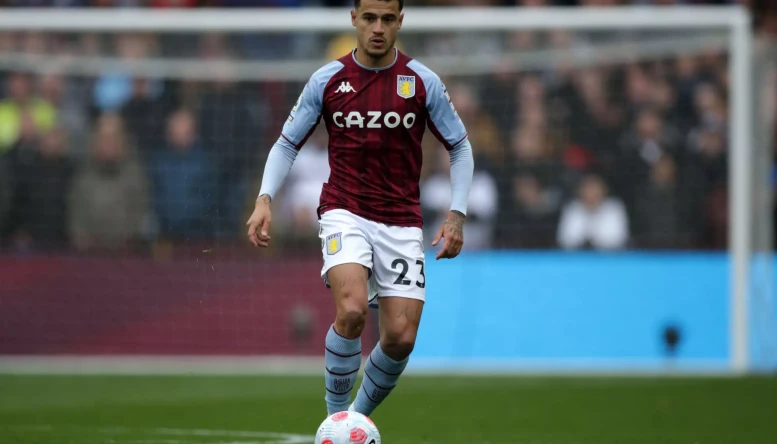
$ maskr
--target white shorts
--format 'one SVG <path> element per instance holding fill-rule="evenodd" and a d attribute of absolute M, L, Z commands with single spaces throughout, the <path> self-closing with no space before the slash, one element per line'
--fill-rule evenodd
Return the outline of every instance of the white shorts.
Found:
<path fill-rule="evenodd" d="M 319 236 L 321 240 L 324 265 L 320 274 L 328 286 L 327 271 L 335 266 L 348 263 L 361 264 L 369 270 L 368 289 L 368 300 L 371 307 L 377 307 L 376 297 L 402 297 L 425 301 L 425 287 L 423 234 L 421 228 L 413 227 L 390 226 L 368 220 L 342 209 L 326 211 L 319 220 L 320 229 Z"/>

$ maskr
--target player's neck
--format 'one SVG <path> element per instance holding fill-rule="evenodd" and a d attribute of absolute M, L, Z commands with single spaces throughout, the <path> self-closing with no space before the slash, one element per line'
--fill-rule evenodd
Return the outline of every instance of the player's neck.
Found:
<path fill-rule="evenodd" d="M 357 47 L 356 51 L 354 53 L 355 60 L 361 65 L 367 68 L 373 68 L 378 69 L 387 67 L 394 63 L 397 56 L 395 47 L 390 50 L 383 56 L 379 58 L 374 58 L 368 55 L 367 52 L 362 49 Z"/>

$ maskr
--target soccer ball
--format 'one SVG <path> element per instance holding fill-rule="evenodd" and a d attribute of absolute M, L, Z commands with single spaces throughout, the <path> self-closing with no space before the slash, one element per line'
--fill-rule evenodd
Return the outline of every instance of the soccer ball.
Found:
<path fill-rule="evenodd" d="M 379 432 L 374 423 L 366 416 L 360 413 L 353 411 L 342 411 L 334 414 L 325 419 L 318 429 L 315 439 L 315 444 L 381 444 L 381 440 Z"/>

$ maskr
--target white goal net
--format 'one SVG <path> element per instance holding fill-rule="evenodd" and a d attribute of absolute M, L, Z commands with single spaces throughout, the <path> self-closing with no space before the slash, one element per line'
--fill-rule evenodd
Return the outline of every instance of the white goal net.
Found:
<path fill-rule="evenodd" d="M 319 128 L 303 148 L 274 206 L 273 249 L 258 252 L 248 246 L 243 229 L 261 181 L 264 161 L 304 83 L 318 67 L 349 52 L 356 44 L 347 9 L 296 11 L 83 11 L 3 12 L 0 16 L 0 236 L 0 303 L 0 354 L 317 356 L 334 310 L 319 278 L 320 256 L 316 211 L 321 185 L 328 177 L 326 130 Z M 697 262 L 721 254 L 722 267 L 677 277 L 678 282 L 722 270 L 727 277 L 708 276 L 725 287 L 706 336 L 724 345 L 702 345 L 688 359 L 721 359 L 728 370 L 744 370 L 774 359 L 775 310 L 772 298 L 770 212 L 766 211 L 770 100 L 755 100 L 753 84 L 766 85 L 774 72 L 773 55 L 765 53 L 755 65 L 747 15 L 739 9 L 522 9 L 408 9 L 397 46 L 440 74 L 469 132 L 476 162 L 464 255 L 500 251 L 529 256 L 538 249 L 579 258 L 579 252 L 629 251 L 624 264 L 638 263 L 655 251 Z M 429 241 L 449 205 L 448 156 L 429 133 L 425 139 L 421 202 Z M 699 306 L 673 307 L 668 294 L 656 320 L 709 310 L 702 299 L 690 299 Z M 505 276 L 500 288 L 508 292 L 521 286 Z M 463 310 L 452 314 L 459 330 L 466 325 Z M 619 276 L 601 278 L 604 291 Z"/>

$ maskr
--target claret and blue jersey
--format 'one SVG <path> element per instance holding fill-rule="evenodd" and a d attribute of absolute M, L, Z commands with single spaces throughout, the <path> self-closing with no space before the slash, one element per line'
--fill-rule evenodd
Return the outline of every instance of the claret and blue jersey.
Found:
<path fill-rule="evenodd" d="M 283 128 L 281 138 L 299 151 L 322 118 L 329 134 L 330 179 L 323 185 L 319 213 L 335 208 L 344 209 L 371 220 L 397 226 L 422 226 L 419 199 L 419 183 L 422 160 L 422 140 L 426 126 L 449 151 L 467 142 L 467 134 L 439 77 L 424 65 L 397 50 L 394 63 L 382 68 L 368 68 L 358 63 L 352 53 L 326 65 L 313 74 L 293 108 Z"/>

